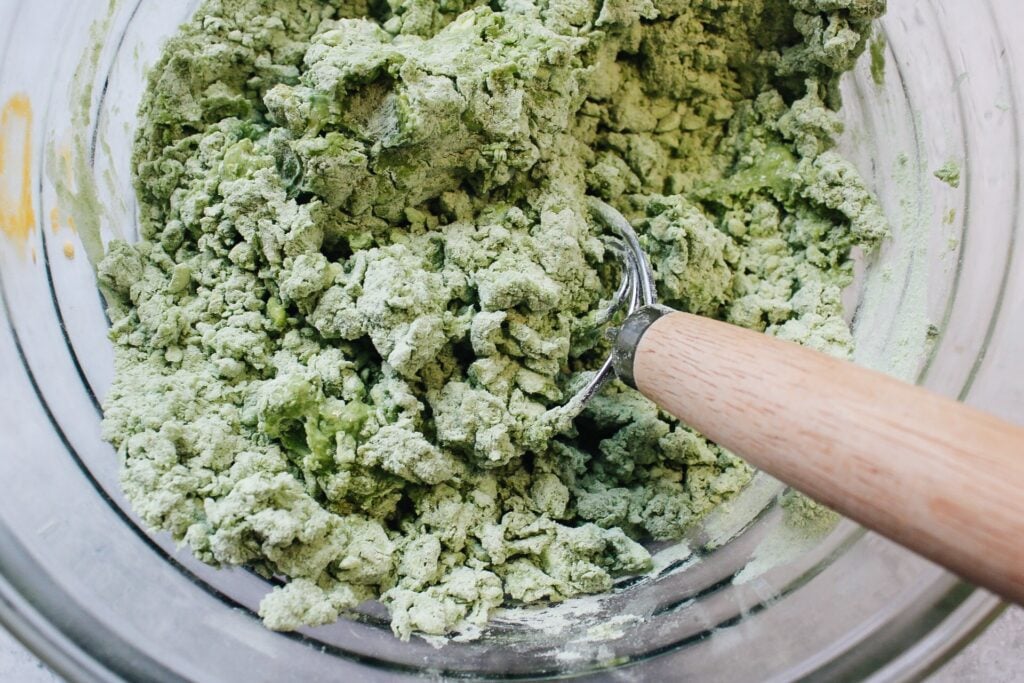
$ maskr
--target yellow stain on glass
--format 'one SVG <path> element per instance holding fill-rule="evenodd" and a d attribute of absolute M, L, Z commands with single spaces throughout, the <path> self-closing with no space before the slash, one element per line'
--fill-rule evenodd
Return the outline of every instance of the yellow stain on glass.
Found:
<path fill-rule="evenodd" d="M 32 107 L 29 98 L 23 94 L 17 94 L 10 98 L 0 110 L 0 230 L 20 247 L 24 247 L 35 225 L 35 216 L 31 188 L 32 166 Z"/>
<path fill-rule="evenodd" d="M 49 220 L 51 231 L 55 234 L 65 227 L 69 229 L 73 232 L 76 232 L 76 226 L 73 214 L 69 214 L 62 216 L 60 209 L 57 207 L 53 207 L 50 212 L 49 216 Z"/>

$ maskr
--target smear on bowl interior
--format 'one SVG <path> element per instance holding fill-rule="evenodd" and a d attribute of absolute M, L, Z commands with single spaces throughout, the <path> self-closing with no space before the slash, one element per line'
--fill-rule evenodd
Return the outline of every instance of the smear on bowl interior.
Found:
<path fill-rule="evenodd" d="M 859 56 L 885 0 L 665 0 L 329 1 L 208 0 L 168 44 L 152 72 L 141 110 L 133 160 L 143 240 L 111 243 L 97 270 L 109 303 L 117 376 L 105 404 L 104 432 L 123 458 L 123 490 L 145 523 L 170 533 L 211 565 L 245 565 L 288 580 L 264 599 L 260 611 L 268 627 L 285 630 L 331 622 L 369 598 L 388 606 L 396 635 L 447 633 L 468 623 L 482 625 L 499 605 L 556 601 L 610 590 L 616 577 L 646 571 L 651 561 L 643 541 L 674 539 L 750 481 L 751 468 L 621 385 L 611 386 L 563 431 L 541 444 L 527 437 L 528 428 L 605 358 L 609 345 L 593 319 L 620 277 L 585 209 L 588 192 L 611 202 L 632 220 L 653 263 L 663 302 L 845 356 L 852 346 L 839 295 L 852 278 L 851 247 L 877 244 L 887 230 L 879 207 L 852 166 L 832 150 L 840 127 L 837 79 Z"/>

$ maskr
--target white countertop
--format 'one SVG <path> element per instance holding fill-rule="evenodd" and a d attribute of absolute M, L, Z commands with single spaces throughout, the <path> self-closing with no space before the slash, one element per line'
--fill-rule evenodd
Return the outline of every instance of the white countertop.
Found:
<path fill-rule="evenodd" d="M 930 679 L 930 683 L 1018 683 L 1024 680 L 1024 608 L 1012 608 L 1004 614 L 981 636 Z M 24 683 L 61 683 L 61 679 L 47 669 L 30 653 L 5 631 L 0 628 L 0 681 Z"/>
<path fill-rule="evenodd" d="M 1015 607 L 1009 609 L 983 634 L 932 677 L 929 683 L 1019 683 L 1024 680 L 1024 609 Z"/>

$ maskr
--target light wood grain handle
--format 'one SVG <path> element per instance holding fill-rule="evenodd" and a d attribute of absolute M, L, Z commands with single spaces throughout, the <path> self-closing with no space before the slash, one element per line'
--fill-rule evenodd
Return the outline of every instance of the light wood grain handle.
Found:
<path fill-rule="evenodd" d="M 1024 604 L 1024 430 L 954 401 L 880 374 L 799 346 L 727 324 L 682 313 L 672 313 L 655 321 L 639 339 L 632 372 L 640 391 L 686 423 L 754 465 L 852 519 L 941 564 L 965 578 L 1015 602 Z"/>

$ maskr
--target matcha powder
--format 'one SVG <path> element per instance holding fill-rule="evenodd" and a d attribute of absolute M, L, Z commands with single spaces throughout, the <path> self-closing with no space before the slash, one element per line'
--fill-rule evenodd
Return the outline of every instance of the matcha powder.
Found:
<path fill-rule="evenodd" d="M 264 599 L 259 612 L 273 630 L 329 623 L 369 599 L 388 606 L 396 635 L 447 633 L 468 623 L 482 625 L 497 606 L 552 601 L 609 590 L 617 577 L 646 571 L 651 560 L 641 541 L 673 539 L 749 482 L 751 468 L 621 385 L 614 385 L 548 438 L 538 438 L 537 420 L 567 399 L 610 350 L 593 313 L 614 293 L 620 275 L 585 207 L 587 193 L 606 199 L 630 217 L 651 257 L 663 302 L 845 356 L 851 349 L 839 295 L 852 278 L 851 247 L 875 244 L 886 232 L 881 210 L 851 165 L 832 151 L 839 130 L 837 78 L 859 55 L 885 0 L 448 0 L 208 0 L 168 44 L 149 78 L 133 158 L 142 229 L 140 243 L 112 242 L 97 270 L 109 303 L 117 373 L 105 405 L 104 435 L 119 449 L 125 493 L 146 524 L 169 533 L 213 565 L 244 565 L 286 581 Z"/>

